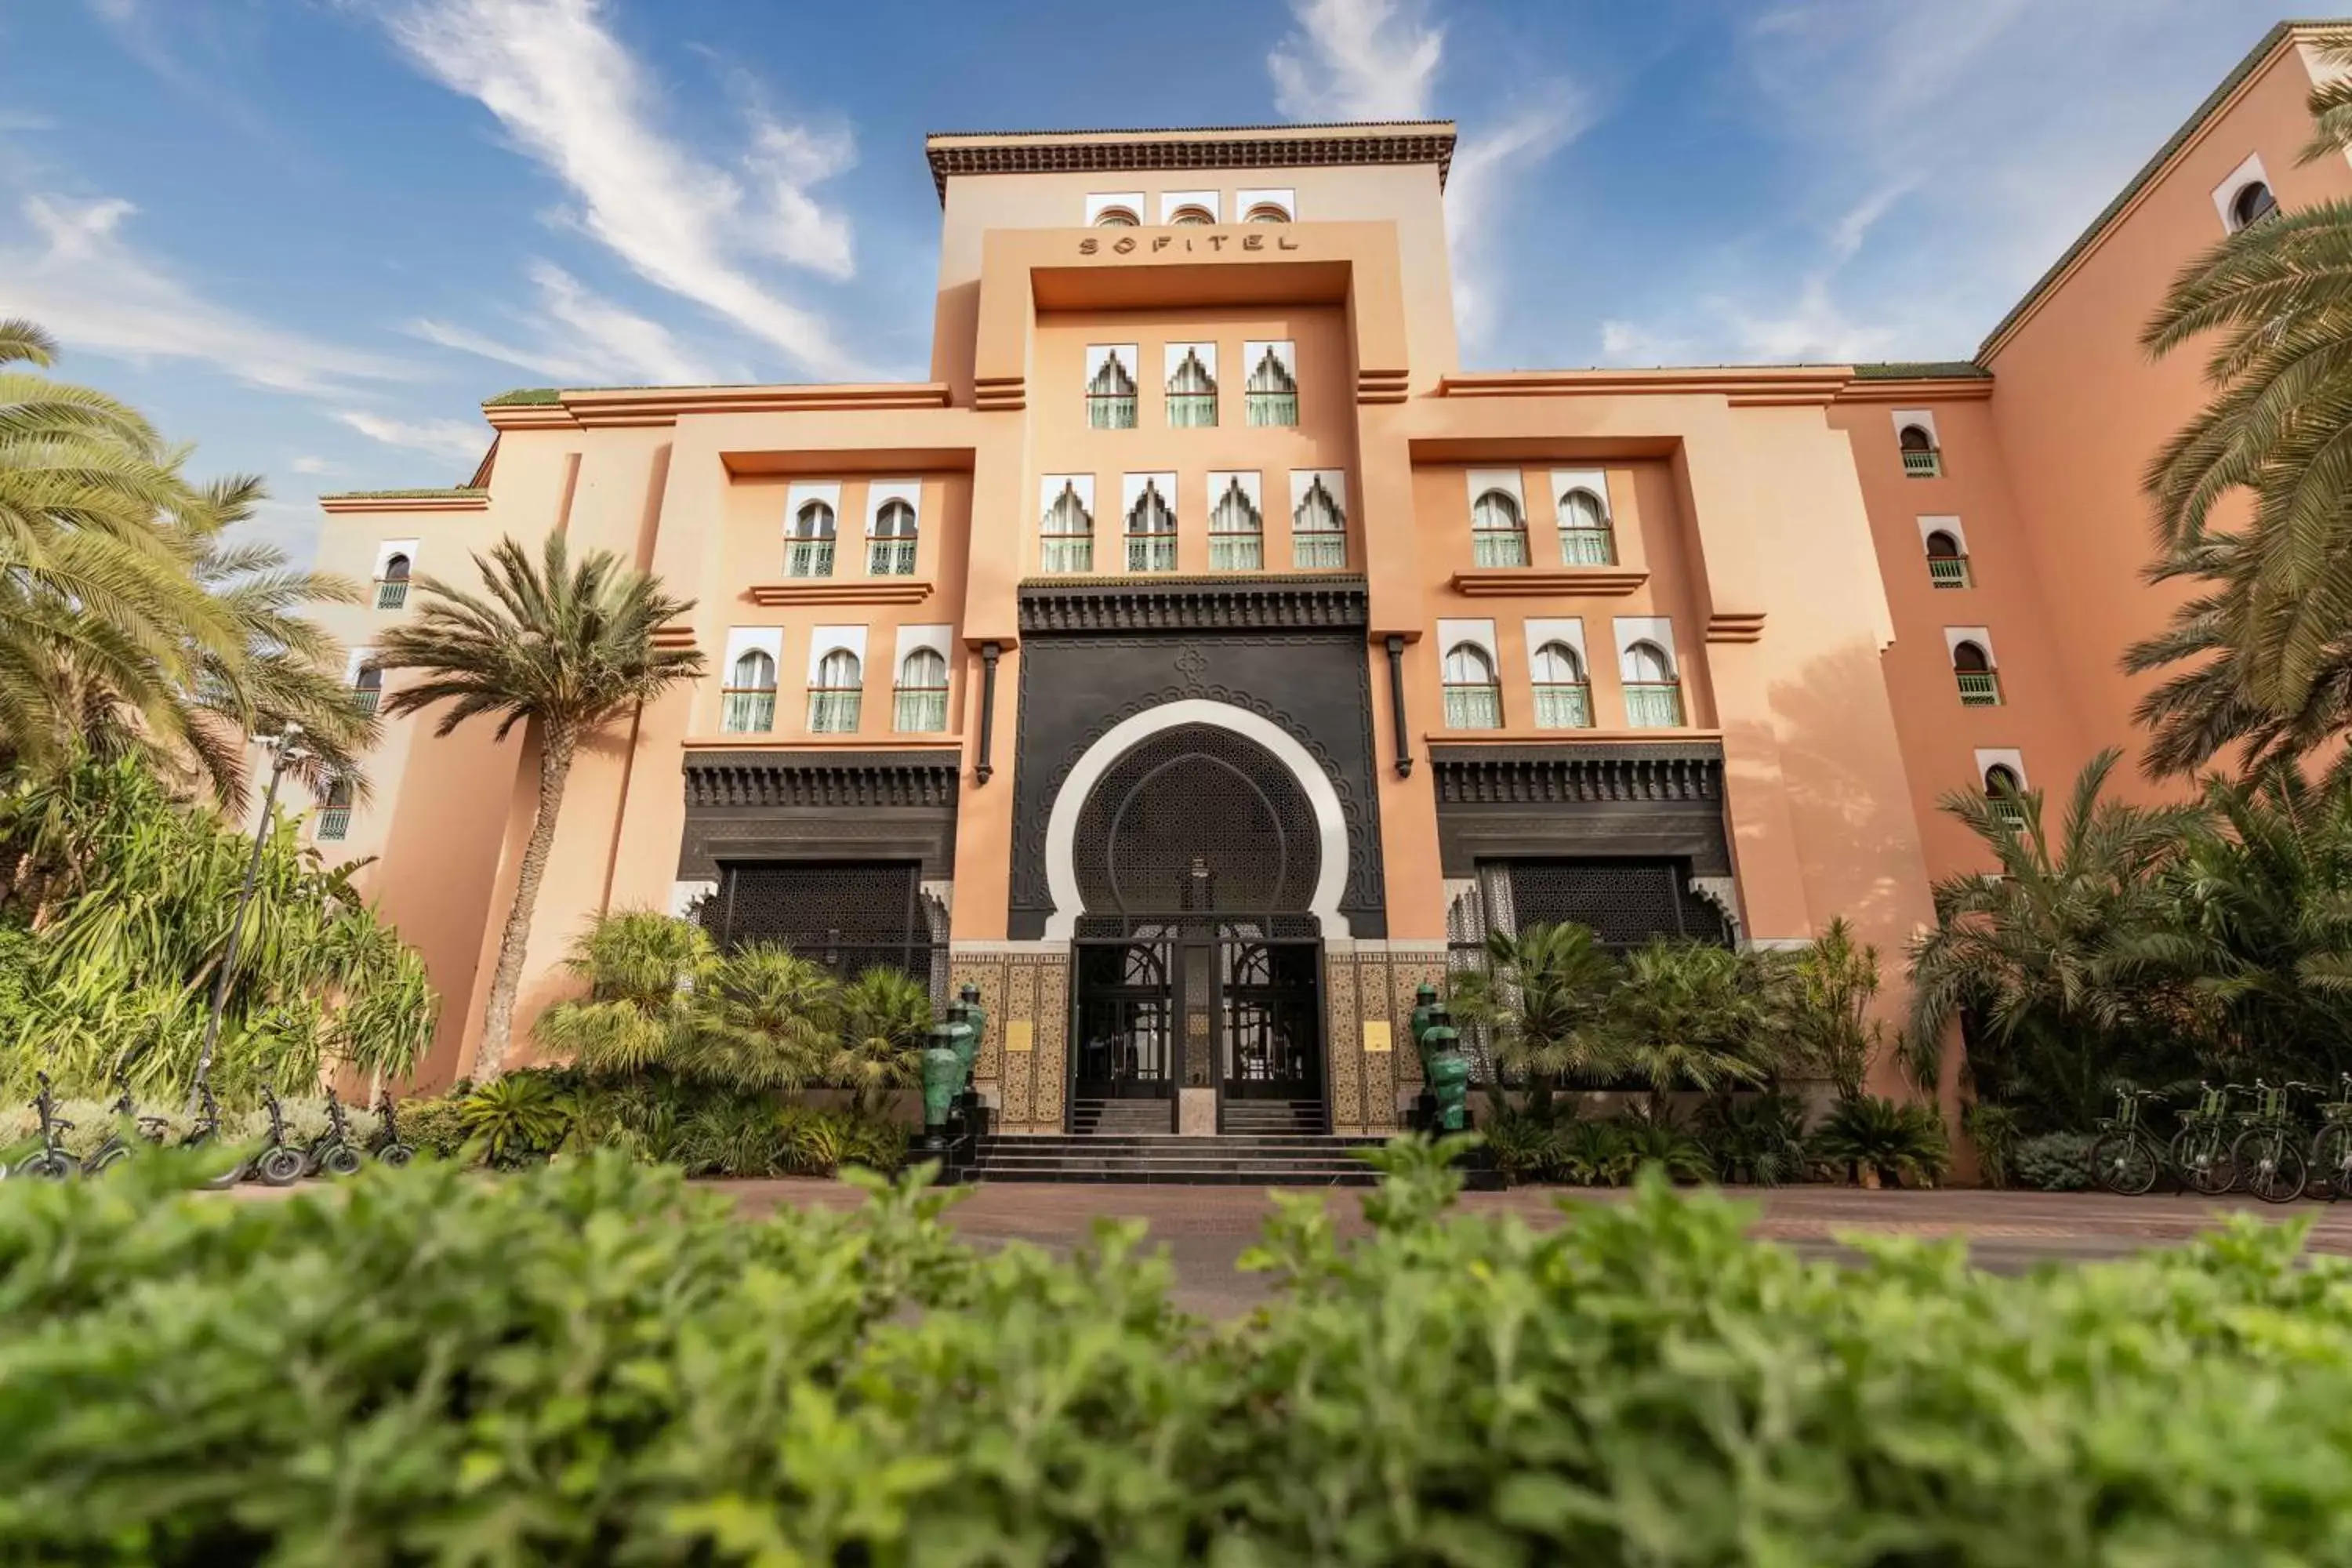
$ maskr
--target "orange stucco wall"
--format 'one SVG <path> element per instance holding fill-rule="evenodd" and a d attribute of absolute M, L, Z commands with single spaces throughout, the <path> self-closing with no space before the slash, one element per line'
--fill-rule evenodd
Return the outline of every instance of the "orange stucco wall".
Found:
<path fill-rule="evenodd" d="M 486 501 L 337 503 L 320 564 L 365 577 L 383 539 L 417 539 L 420 571 L 462 574 L 465 549 L 557 529 L 649 568 L 696 605 L 677 629 L 705 654 L 709 674 L 616 725 L 575 768 L 532 931 L 519 1030 L 572 984 L 561 962 L 583 921 L 606 909 L 671 903 L 685 817 L 679 768 L 688 748 L 945 749 L 962 763 L 952 898 L 956 942 L 1005 938 L 1020 663 L 1019 584 L 1038 572 L 1040 476 L 1092 474 L 1097 572 L 1119 572 L 1122 476 L 1175 473 L 1180 574 L 1209 572 L 1209 473 L 1259 474 L 1266 573 L 1291 571 L 1289 475 L 1310 468 L 1345 474 L 1349 572 L 1364 577 L 1378 806 L 1391 941 L 1442 941 L 1446 915 L 1430 761 L 1452 746 L 1720 739 L 1741 930 L 1759 942 L 1801 942 L 1843 913 L 1890 959 L 1885 1015 L 1903 1007 L 1897 954 L 1931 916 L 1930 879 L 1979 865 L 1969 837 L 1935 808 L 1944 793 L 1981 787 L 1979 751 L 2016 751 L 2033 786 L 2062 788 L 2092 752 L 2132 740 L 2121 646 L 2158 626 L 2170 600 L 2138 582 L 2148 548 L 2139 471 L 2200 397 L 2194 353 L 2151 367 L 2136 335 L 2171 275 L 2220 234 L 2211 189 L 2253 151 L 2289 205 L 2352 193 L 2352 165 L 2297 165 L 2311 70 L 2293 46 L 2248 76 L 2062 277 L 1990 345 L 1982 372 L 1899 382 L 1836 367 L 1465 374 L 1458 364 L 1435 163 L 961 174 L 945 179 L 931 382 L 919 385 L 583 392 L 488 411 L 500 441 Z M 466 1071 L 537 777 L 528 745 L 393 725 L 345 848 L 379 857 L 371 885 L 427 957 L 449 1003 L 426 1081 Z M 814 627 L 866 627 L 865 720 L 856 736 L 808 736 L 802 691 Z M 1634 616 L 1670 622 L 1685 708 L 1679 731 L 1627 728 L 1615 623 Z M 1596 723 L 1579 732 L 1534 727 L 1528 622 L 1580 621 Z M 950 626 L 950 723 L 938 736 L 892 735 L 890 689 L 898 627 Z M 1505 718 L 1500 731 L 1448 731 L 1441 690 L 1444 621 L 1490 622 Z M 780 628 L 778 720 L 770 735 L 719 733 L 729 629 Z M 879 479 L 921 481 L 917 590 L 864 577 L 867 489 Z M 786 498 L 795 481 L 838 483 L 835 577 L 814 589 L 783 577 Z M 1516 473 L 1529 530 L 1528 567 L 1481 570 L 1472 559 L 1470 473 Z M 1560 559 L 1553 469 L 1599 470 L 1616 535 L 1612 566 L 1570 569 Z M 1296 428 L 1249 428 L 1243 420 L 1244 342 L 1294 342 L 1301 416 Z M 1221 416 L 1214 428 L 1169 428 L 1162 402 L 1164 343 L 1214 342 Z M 1083 399 L 1089 344 L 1137 344 L 1138 427 L 1090 429 Z M 1986 627 L 2005 698 L 1997 708 L 1960 704 L 1944 632 Z M 1957 518 L 1970 561 L 1967 587 L 1930 584 L 1918 519 Z M 1906 475 L 1894 416 L 1929 411 L 1943 472 Z M 1217 190 L 1226 222 L 1157 227 L 1164 191 Z M 993 779 L 977 776 L 983 646 L 999 652 Z M 1088 195 L 1140 193 L 1144 227 L 1085 227 Z M 1236 224 L 1237 191 L 1289 189 L 1297 222 Z M 1394 734 L 1383 645 L 1402 638 L 1406 733 Z M 394 612 L 336 609 L 331 623 L 357 647 Z"/>

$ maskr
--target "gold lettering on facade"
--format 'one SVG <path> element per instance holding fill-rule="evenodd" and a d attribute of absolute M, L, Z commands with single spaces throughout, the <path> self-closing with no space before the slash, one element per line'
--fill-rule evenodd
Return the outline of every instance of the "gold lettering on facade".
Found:
<path fill-rule="evenodd" d="M 1084 255 L 1089 255 L 1096 254 L 1098 249 L 1098 241 L 1091 237 L 1081 240 L 1079 247 L 1080 253 Z"/>
<path fill-rule="evenodd" d="M 1220 251 L 1228 237 L 1221 235 L 1207 237 L 1213 249 Z"/>
<path fill-rule="evenodd" d="M 1225 244 L 1238 237 L 1241 248 L 1247 251 L 1260 251 L 1266 248 L 1266 235 L 1250 233 L 1239 237 L 1215 234 L 1203 237 L 1213 250 L 1221 252 Z M 1169 235 L 1150 236 L 1150 252 L 1155 253 L 1167 248 L 1181 237 L 1184 248 L 1189 252 L 1197 248 L 1192 237 Z M 1137 249 L 1139 242 L 1137 237 L 1122 237 L 1110 243 L 1109 248 L 1119 256 L 1129 255 Z M 1087 237 L 1078 241 L 1078 254 L 1089 256 L 1098 254 L 1102 243 L 1095 237 Z M 1275 237 L 1276 247 L 1288 252 L 1301 248 L 1297 240 L 1286 236 Z"/>

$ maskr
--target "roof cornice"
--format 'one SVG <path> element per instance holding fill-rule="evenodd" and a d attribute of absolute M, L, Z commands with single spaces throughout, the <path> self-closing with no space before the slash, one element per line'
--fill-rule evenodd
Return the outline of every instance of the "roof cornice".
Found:
<path fill-rule="evenodd" d="M 488 489 L 461 487 L 334 493 L 321 495 L 317 499 L 323 511 L 335 514 L 352 513 L 482 510 L 488 507 Z"/>
<path fill-rule="evenodd" d="M 1204 169 L 1216 170 L 1339 165 L 1435 163 L 1442 189 L 1449 173 L 1456 130 L 1452 121 L 1399 121 L 1117 130 L 1076 130 L 998 132 L 934 132 L 926 138 L 927 156 L 942 205 L 948 178 L 958 175 Z"/>
<path fill-rule="evenodd" d="M 901 384 L 776 384 L 535 390 L 527 400 L 516 393 L 482 404 L 484 417 L 499 430 L 672 425 L 683 415 L 929 409 L 950 406 L 950 388 L 941 383 Z"/>
<path fill-rule="evenodd" d="M 1438 395 L 1449 397 L 1528 397 L 1601 395 L 1717 395 L 1738 406 L 1828 404 L 1853 380 L 1853 366 L 1838 365 L 1714 366 L 1630 370 L 1603 368 L 1458 374 L 1441 378 Z"/>

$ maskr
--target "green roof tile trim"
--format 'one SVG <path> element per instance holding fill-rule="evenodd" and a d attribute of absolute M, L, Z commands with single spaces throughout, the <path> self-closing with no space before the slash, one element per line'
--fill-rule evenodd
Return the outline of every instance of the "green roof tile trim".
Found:
<path fill-rule="evenodd" d="M 488 489 L 468 487 L 439 487 L 323 493 L 317 499 L 322 500 L 468 498 L 488 497 Z"/>
<path fill-rule="evenodd" d="M 1990 379 L 1993 373 L 1973 361 L 1954 362 L 1888 362 L 1855 364 L 1852 367 L 1857 380 L 1973 379 Z"/>
<path fill-rule="evenodd" d="M 551 387 L 513 389 L 485 400 L 484 406 L 544 405 L 558 404 L 561 399 L 561 390 Z"/>
<path fill-rule="evenodd" d="M 2352 27 L 2352 17 L 2285 20 L 2274 25 L 2198 107 L 1983 340 L 1977 353 L 1979 361 L 1987 358 L 1993 345 L 2019 321 L 2069 267 L 2094 242 L 2178 151 L 2290 34 L 2297 29 Z"/>

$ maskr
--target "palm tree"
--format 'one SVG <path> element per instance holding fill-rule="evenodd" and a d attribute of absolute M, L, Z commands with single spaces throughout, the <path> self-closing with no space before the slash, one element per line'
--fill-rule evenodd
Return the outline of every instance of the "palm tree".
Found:
<path fill-rule="evenodd" d="M 1486 940 L 1488 968 L 1451 976 L 1449 1005 L 1461 1019 L 1491 1029 L 1497 1068 L 1509 1076 L 1524 1075 L 1541 1115 L 1555 1088 L 1576 1079 L 1605 1075 L 1612 1061 L 1612 1041 L 1603 1026 L 1618 965 L 1590 928 L 1575 922 L 1531 925 L 1517 933 L 1494 932 Z"/>
<path fill-rule="evenodd" d="M 2344 279 L 2352 258 L 2352 203 L 2335 201 L 2244 226 L 2183 268 L 2141 339 L 2158 356 L 2220 333 L 2205 364 L 2213 401 L 2162 449 L 2144 477 L 2167 560 L 2218 584 L 2220 602 L 2190 605 L 2177 623 L 2187 658 L 2223 642 L 2237 657 L 2220 681 L 2234 689 L 2230 698 L 2209 692 L 2201 710 L 2226 729 L 2230 713 L 2260 729 L 2260 710 L 2284 720 L 2298 714 L 2352 627 L 2352 291 Z M 2341 79 L 2316 89 L 2308 100 L 2318 129 L 2305 161 L 2352 151 L 2352 89 Z M 2238 490 L 2251 494 L 2255 514 L 2239 549 L 2226 563 L 2203 557 L 2215 508 Z M 2352 35 L 2332 35 L 2320 50 L 2335 65 L 2352 64 Z"/>
<path fill-rule="evenodd" d="M 920 1047 L 933 1018 L 927 987 L 898 970 L 879 966 L 866 970 L 838 991 L 839 1040 L 824 1071 L 832 1085 L 850 1091 L 854 1109 L 869 1114 L 878 1110 L 887 1091 L 917 1082 L 920 1072 Z"/>
<path fill-rule="evenodd" d="M 1770 1021 L 1769 1010 L 1753 966 L 1730 949 L 1661 939 L 1630 953 L 1624 962 L 1622 984 L 1614 994 L 1611 1023 L 1622 1067 L 1648 1084 L 1652 1121 L 1664 1121 L 1670 1093 L 1679 1087 L 1710 1092 L 1738 1083 L 1759 1084 L 1769 1075 L 1757 1058 L 1757 1045 Z"/>
<path fill-rule="evenodd" d="M 1935 928 L 1915 940 L 1908 959 L 1914 994 L 1904 1051 L 1914 1079 L 1925 1088 L 1937 1082 L 1944 1035 L 1965 1013 L 1973 1024 L 1969 1070 L 1987 1099 L 2010 1103 L 2031 1098 L 2062 1125 L 2089 1125 L 2127 1037 L 2135 1028 L 2170 1029 L 2177 1022 L 2162 992 L 2135 982 L 2133 962 L 2117 946 L 2124 937 L 2161 922 L 2164 900 L 2156 879 L 2200 820 L 2194 807 L 2146 808 L 2105 798 L 2102 792 L 2121 753 L 2110 748 L 2087 763 L 2074 786 L 2063 821 L 2052 831 L 2039 790 L 1996 801 L 1968 791 L 1948 795 L 1938 804 L 1985 843 L 1999 868 L 1996 876 L 1959 872 L 1934 883 Z"/>
<path fill-rule="evenodd" d="M 1882 985 L 1877 948 L 1856 941 L 1851 925 L 1841 916 L 1832 919 L 1821 936 L 1790 959 L 1782 973 L 1790 1002 L 1785 1032 L 1790 1045 L 1790 1066 L 1807 1075 L 1828 1080 L 1841 1103 L 1862 1098 L 1870 1069 L 1885 1050 L 1885 1027 L 1867 1015 Z"/>
<path fill-rule="evenodd" d="M 394 690 L 382 705 L 394 718 L 445 704 L 434 733 L 445 737 L 477 716 L 497 716 L 496 739 L 502 742 L 520 726 L 539 748 L 538 795 L 487 1004 L 476 1076 L 494 1079 L 503 1068 L 530 925 L 572 765 L 583 741 L 626 711 L 704 672 L 698 652 L 656 647 L 656 631 L 691 610 L 692 603 L 668 597 L 657 578 L 628 568 L 611 552 L 591 551 L 574 561 L 562 533 L 550 533 L 536 563 L 511 537 L 474 559 L 488 596 L 425 575 L 415 581 L 421 602 L 411 621 L 384 634 L 374 656 L 379 668 L 424 671 L 424 679 Z"/>

